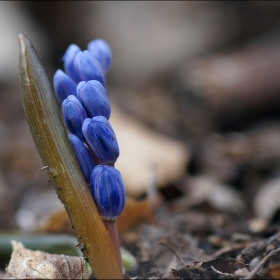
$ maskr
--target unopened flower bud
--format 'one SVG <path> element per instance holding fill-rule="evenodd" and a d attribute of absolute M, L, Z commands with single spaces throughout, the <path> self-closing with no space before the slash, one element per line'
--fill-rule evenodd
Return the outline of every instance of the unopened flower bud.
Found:
<path fill-rule="evenodd" d="M 82 52 L 78 52 L 76 56 L 75 55 L 74 66 L 76 71 L 81 81 L 97 80 L 98 81 L 103 85 L 105 86 L 105 78 L 104 71 L 102 67 L 98 61 L 97 61 L 87 50 Z"/>
<path fill-rule="evenodd" d="M 77 136 L 82 140 L 85 140 L 82 130 L 82 126 L 84 121 L 87 117 L 86 111 L 85 110 L 80 102 L 76 96 L 70 95 L 63 101 L 62 106 L 62 112 L 65 123 L 69 131 Z"/>
<path fill-rule="evenodd" d="M 89 150 L 85 145 L 77 136 L 73 134 L 69 134 L 68 137 L 73 149 L 79 165 L 83 175 L 87 183 L 91 182 L 90 181 L 91 174 L 96 165 L 96 164 Z"/>
<path fill-rule="evenodd" d="M 67 49 L 62 59 L 64 63 L 64 68 L 67 74 L 77 83 L 81 81 L 76 69 L 74 66 L 74 60 L 78 52 L 82 51 L 81 50 L 77 45 L 73 44 L 71 44 Z"/>
<path fill-rule="evenodd" d="M 109 119 L 111 111 L 110 104 L 106 90 L 100 82 L 95 80 L 92 80 L 87 82 L 83 81 L 78 84 L 77 89 L 77 94 L 79 98 L 87 113 L 88 117 L 103 116 Z"/>
<path fill-rule="evenodd" d="M 106 41 L 102 39 L 97 39 L 90 41 L 87 47 L 89 51 L 93 54 L 95 58 L 99 61 L 103 68 L 105 73 L 108 71 L 111 65 L 112 57 L 112 53 L 110 47 Z"/>
<path fill-rule="evenodd" d="M 108 220 L 115 221 L 122 211 L 124 207 L 125 203 L 125 194 L 123 181 L 121 175 L 119 171 L 113 167 L 104 165 L 97 165 L 94 169 L 91 175 L 90 182 L 90 190 L 95 202 L 98 209 L 99 213 L 103 220 Z"/>
<path fill-rule="evenodd" d="M 62 104 L 63 100 L 67 98 L 70 94 L 71 95 L 77 96 L 76 91 L 76 85 L 74 81 L 65 73 L 61 70 L 57 70 L 54 75 L 53 80 L 54 88 L 57 101 L 61 104 Z"/>
<path fill-rule="evenodd" d="M 89 146 L 93 151 L 96 156 L 102 164 L 113 164 L 117 159 L 119 155 L 119 149 L 116 137 L 112 127 L 108 121 L 104 116 L 96 116 L 91 119 L 87 118 L 84 122 L 82 127 L 82 131 L 87 142 Z"/>

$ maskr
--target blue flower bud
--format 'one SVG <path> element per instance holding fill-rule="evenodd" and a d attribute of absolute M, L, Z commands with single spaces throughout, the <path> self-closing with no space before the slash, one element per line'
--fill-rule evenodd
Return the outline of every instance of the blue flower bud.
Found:
<path fill-rule="evenodd" d="M 65 123 L 69 131 L 77 136 L 82 140 L 85 140 L 84 136 L 82 132 L 82 126 L 84 121 L 87 117 L 86 111 L 85 110 L 79 100 L 75 96 L 71 95 L 70 95 L 63 101 L 62 106 L 62 112 Z"/>
<path fill-rule="evenodd" d="M 110 47 L 106 41 L 102 39 L 97 39 L 90 41 L 87 47 L 88 49 L 100 63 L 101 64 L 103 68 L 105 73 L 108 72 L 108 71 L 111 66 L 112 57 L 112 53 Z"/>
<path fill-rule="evenodd" d="M 64 68 L 67 74 L 77 83 L 81 81 L 81 80 L 74 66 L 74 61 L 76 54 L 82 50 L 76 45 L 75 44 L 71 44 L 67 49 L 62 59 L 64 62 Z"/>
<path fill-rule="evenodd" d="M 82 131 L 87 142 L 89 146 L 102 164 L 113 164 L 117 159 L 119 155 L 119 149 L 116 137 L 111 125 L 108 121 L 104 116 L 96 116 L 91 119 L 87 118 L 84 122 L 82 127 Z"/>
<path fill-rule="evenodd" d="M 82 52 L 78 52 L 75 58 L 74 62 L 74 66 L 77 73 L 81 81 L 97 80 L 98 81 L 104 86 L 105 86 L 105 77 L 103 69 L 99 62 L 98 62 L 87 50 Z"/>
<path fill-rule="evenodd" d="M 73 95 L 77 96 L 76 91 L 76 85 L 72 79 L 66 74 L 61 70 L 57 70 L 54 75 L 53 80 L 55 93 L 57 101 L 61 104 L 62 104 L 63 100 L 69 96 L 69 95 Z"/>
<path fill-rule="evenodd" d="M 123 181 L 121 175 L 119 171 L 113 167 L 109 166 L 97 165 L 94 169 L 91 175 L 90 182 L 90 190 L 95 202 L 98 209 L 100 215 L 103 220 L 110 220 L 114 221 L 119 216 L 123 209 L 125 204 L 125 194 Z"/>
<path fill-rule="evenodd" d="M 87 82 L 83 81 L 78 84 L 77 89 L 77 94 L 88 115 L 90 118 L 101 115 L 109 119 L 111 111 L 110 104 L 107 93 L 105 89 L 100 82 L 95 80 L 92 80 Z"/>
<path fill-rule="evenodd" d="M 88 148 L 85 145 L 77 136 L 73 134 L 69 134 L 68 137 L 73 149 L 77 159 L 79 165 L 83 175 L 87 183 L 91 182 L 90 181 L 91 174 L 96 165 L 96 163 Z"/>

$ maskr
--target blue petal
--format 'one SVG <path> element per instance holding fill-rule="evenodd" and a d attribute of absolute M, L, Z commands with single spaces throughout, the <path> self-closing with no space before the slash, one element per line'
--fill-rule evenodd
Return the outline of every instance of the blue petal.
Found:
<path fill-rule="evenodd" d="M 105 77 L 103 69 L 99 62 L 90 54 L 89 55 L 89 51 L 82 51 L 84 52 L 80 52 L 75 56 L 74 65 L 75 69 L 79 77 L 80 81 L 84 81 L 95 80 L 99 81 L 104 87 L 105 85 Z"/>
<path fill-rule="evenodd" d="M 69 131 L 77 136 L 82 140 L 85 140 L 84 136 L 82 132 L 82 126 L 84 121 L 87 117 L 87 116 L 86 112 L 79 100 L 75 96 L 71 95 L 70 95 L 63 101 L 62 106 L 62 111 L 64 120 L 67 127 Z"/>
<path fill-rule="evenodd" d="M 83 175 L 87 183 L 91 182 L 90 181 L 91 174 L 96 165 L 96 164 L 89 150 L 84 144 L 77 136 L 73 134 L 69 134 L 68 137 L 73 149 L 77 159 L 79 165 Z"/>
<path fill-rule="evenodd" d="M 106 41 L 102 39 L 97 39 L 90 41 L 87 47 L 88 49 L 100 63 L 101 64 L 103 68 L 105 73 L 108 72 L 108 71 L 111 66 L 112 57 L 112 53 L 110 47 Z"/>
<path fill-rule="evenodd" d="M 90 80 L 92 81 L 84 82 L 84 81 L 79 83 L 77 87 L 77 94 L 79 99 L 84 107 L 86 111 L 88 116 L 91 118 L 97 116 L 103 116 L 109 119 L 111 111 L 110 104 L 107 93 L 105 89 L 100 82 L 99 82 L 95 80 Z"/>
<path fill-rule="evenodd" d="M 94 169 L 91 175 L 90 182 L 90 187 L 91 193 L 94 199 L 100 215 L 103 220 L 115 220 L 119 216 L 123 209 L 125 204 L 125 193 L 123 181 L 120 172 L 116 169 L 114 167 L 101 165 L 97 165 Z"/>
<path fill-rule="evenodd" d="M 101 163 L 102 164 L 113 164 L 117 159 L 119 155 L 119 149 L 116 137 L 112 127 L 108 121 L 104 116 L 96 116 L 91 119 L 87 118 L 84 122 L 82 127 L 82 131 L 87 142 L 89 146 L 92 150 Z"/>
<path fill-rule="evenodd" d="M 54 75 L 53 80 L 54 88 L 57 101 L 61 104 L 62 104 L 63 100 L 69 96 L 69 95 L 73 95 L 77 96 L 76 91 L 76 85 L 72 79 L 66 74 L 61 70 L 57 70 Z"/>
<path fill-rule="evenodd" d="M 67 74 L 77 83 L 81 81 L 81 80 L 74 66 L 74 60 L 78 52 L 82 51 L 81 50 L 77 45 L 73 44 L 71 44 L 67 49 L 62 59 L 64 62 L 64 68 Z"/>

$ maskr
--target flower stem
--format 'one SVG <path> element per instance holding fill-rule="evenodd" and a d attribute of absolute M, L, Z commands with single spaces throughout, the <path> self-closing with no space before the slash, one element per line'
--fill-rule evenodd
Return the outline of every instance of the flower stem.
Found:
<path fill-rule="evenodd" d="M 119 241 L 118 230 L 116 221 L 113 221 L 103 220 L 104 225 L 108 232 L 112 241 L 115 251 L 118 262 L 119 267 L 121 271 L 123 270 L 122 265 L 122 261 L 121 257 Z"/>

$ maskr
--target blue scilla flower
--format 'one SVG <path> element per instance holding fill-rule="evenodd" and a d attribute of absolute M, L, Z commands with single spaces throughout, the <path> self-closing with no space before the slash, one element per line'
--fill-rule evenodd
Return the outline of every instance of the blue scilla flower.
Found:
<path fill-rule="evenodd" d="M 94 159 L 89 150 L 85 145 L 83 141 L 80 140 L 77 136 L 73 134 L 69 134 L 68 137 L 73 149 L 79 165 L 83 175 L 87 183 L 91 182 L 90 181 L 91 174 L 96 165 L 97 165 Z"/>
<path fill-rule="evenodd" d="M 57 70 L 54 75 L 53 80 L 54 88 L 57 101 L 61 104 L 62 104 L 63 100 L 69 96 L 70 95 L 72 95 L 77 96 L 76 91 L 76 85 L 74 81 L 65 73 L 61 70 Z"/>
<path fill-rule="evenodd" d="M 112 57 L 112 53 L 110 47 L 106 41 L 102 39 L 96 39 L 89 42 L 89 43 L 87 47 L 88 49 L 101 64 L 103 68 L 105 73 L 108 72 L 108 71 L 111 66 Z"/>
<path fill-rule="evenodd" d="M 81 81 L 81 80 L 74 65 L 74 60 L 76 56 L 81 50 L 77 45 L 73 44 L 71 44 L 67 49 L 62 59 L 64 63 L 64 68 L 66 73 L 77 83 Z"/>
<path fill-rule="evenodd" d="M 96 80 L 91 80 L 87 82 L 83 81 L 78 84 L 77 89 L 77 93 L 78 97 L 86 111 L 88 116 L 90 118 L 101 115 L 109 119 L 111 111 L 110 104 L 106 90 L 100 82 Z"/>
<path fill-rule="evenodd" d="M 104 71 L 100 63 L 86 50 L 87 51 L 82 51 L 77 53 L 74 60 L 74 66 L 77 73 L 81 81 L 97 80 L 98 81 L 104 86 L 105 86 L 105 76 Z"/>
<path fill-rule="evenodd" d="M 103 220 L 108 220 L 115 221 L 123 209 L 125 204 L 125 193 L 123 181 L 120 172 L 115 168 L 110 166 L 102 165 L 97 165 L 94 169 L 91 175 L 90 182 L 90 190 L 95 202 L 98 209 L 99 213 Z"/>
<path fill-rule="evenodd" d="M 101 164 L 113 164 L 117 159 L 119 155 L 119 149 L 116 137 L 112 127 L 108 121 L 104 116 L 96 116 L 91 119 L 87 118 L 84 122 L 82 127 L 82 131 L 87 142 L 89 146 L 99 160 Z"/>
<path fill-rule="evenodd" d="M 82 130 L 82 126 L 84 121 L 87 117 L 86 111 L 85 110 L 82 105 L 78 99 L 78 98 L 73 95 L 70 95 L 63 101 L 62 106 L 62 112 L 65 123 L 69 131 L 77 136 L 82 140 L 85 140 Z"/>

